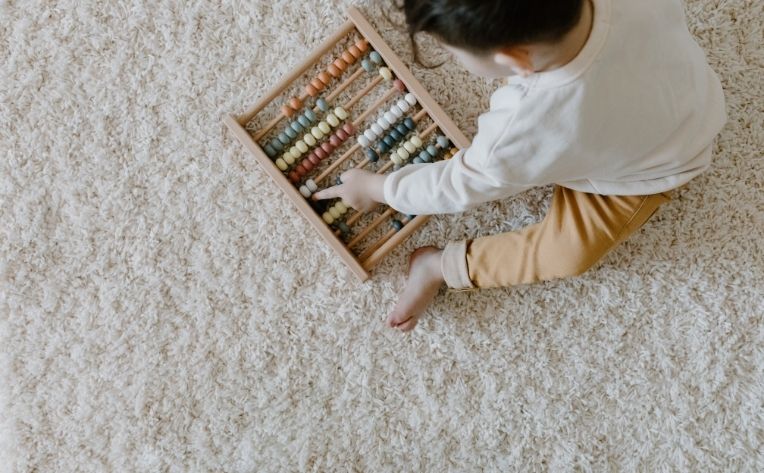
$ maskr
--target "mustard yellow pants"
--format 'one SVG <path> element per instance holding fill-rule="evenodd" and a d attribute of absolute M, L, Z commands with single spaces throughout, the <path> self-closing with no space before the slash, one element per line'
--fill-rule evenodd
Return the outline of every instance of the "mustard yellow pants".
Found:
<path fill-rule="evenodd" d="M 660 205 L 670 200 L 670 192 L 640 196 L 608 196 L 579 192 L 556 185 L 549 213 L 540 223 L 515 231 L 476 239 L 449 243 L 444 250 L 441 262 L 441 266 L 447 285 L 454 289 L 467 289 L 511 286 L 579 275 L 593 266 L 610 251 L 645 224 L 656 211 Z"/>

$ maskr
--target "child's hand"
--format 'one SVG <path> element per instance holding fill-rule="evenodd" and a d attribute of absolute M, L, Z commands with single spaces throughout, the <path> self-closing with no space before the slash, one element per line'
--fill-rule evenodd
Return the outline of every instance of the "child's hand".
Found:
<path fill-rule="evenodd" d="M 386 176 L 359 169 L 352 169 L 345 172 L 341 175 L 342 184 L 316 192 L 313 196 L 313 200 L 319 200 L 335 198 L 340 198 L 349 206 L 361 212 L 365 212 L 373 209 L 376 203 L 384 203 L 384 184 Z"/>

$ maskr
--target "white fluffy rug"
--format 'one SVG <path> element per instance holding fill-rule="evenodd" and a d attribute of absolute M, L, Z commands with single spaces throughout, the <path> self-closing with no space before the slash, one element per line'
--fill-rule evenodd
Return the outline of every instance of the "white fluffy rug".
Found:
<path fill-rule="evenodd" d="M 764 471 L 764 162 L 764 50 L 764 2 L 753 0 L 688 0 L 689 24 L 726 86 L 730 120 L 718 142 L 713 169 L 693 182 L 642 231 L 587 275 L 574 280 L 469 294 L 444 292 L 418 328 L 407 336 L 386 329 L 382 323 L 404 281 L 405 257 L 415 246 L 516 228 L 541 218 L 550 192 L 543 188 L 463 215 L 438 217 L 382 264 L 372 281 L 361 285 L 324 245 L 220 122 L 223 113 L 242 112 L 343 20 L 344 1 L 104 2 L 0 0 L 0 470 L 4 472 L 103 471 L 181 472 L 188 471 Z M 469 135 L 493 87 L 450 63 L 437 70 L 413 70 Z M 379 2 L 359 2 L 386 39 L 409 63 L 410 50 L 404 34 L 385 19 Z"/>

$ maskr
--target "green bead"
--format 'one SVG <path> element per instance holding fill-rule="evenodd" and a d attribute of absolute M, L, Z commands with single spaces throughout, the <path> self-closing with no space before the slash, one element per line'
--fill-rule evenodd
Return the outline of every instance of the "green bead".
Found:
<path fill-rule="evenodd" d="M 265 152 L 268 157 L 271 158 L 275 157 L 278 154 L 274 147 L 270 144 L 267 144 L 264 149 Z"/>
<path fill-rule="evenodd" d="M 289 144 L 291 140 L 290 139 L 288 135 L 285 133 L 283 132 L 278 135 L 278 139 L 281 143 L 285 145 Z"/>
<path fill-rule="evenodd" d="M 383 139 L 383 143 L 388 146 L 388 152 L 394 146 L 397 140 L 390 134 L 389 134 Z"/>
<path fill-rule="evenodd" d="M 383 63 L 383 59 L 381 55 L 376 51 L 372 51 L 369 56 L 372 62 L 378 65 L 382 64 Z"/>
<path fill-rule="evenodd" d="M 311 122 L 306 116 L 302 115 L 300 115 L 297 120 L 299 123 L 303 128 L 303 130 L 308 128 L 310 126 Z"/>
<path fill-rule="evenodd" d="M 433 145 L 429 145 L 427 148 L 427 151 L 429 155 L 433 158 L 437 157 L 438 153 L 438 149 Z"/>
<path fill-rule="evenodd" d="M 404 120 L 404 125 L 408 130 L 412 131 L 416 128 L 416 124 L 412 118 L 408 117 Z"/>
<path fill-rule="evenodd" d="M 450 145 L 450 141 L 445 136 L 441 135 L 436 138 L 437 145 L 444 149 L 449 147 Z"/>
<path fill-rule="evenodd" d="M 276 138 L 274 138 L 270 143 L 273 148 L 276 149 L 277 152 L 283 151 L 284 145 Z"/>
<path fill-rule="evenodd" d="M 394 144 L 399 141 L 405 136 L 396 130 L 392 130 L 389 136 L 394 140 L 393 143 Z"/>
<path fill-rule="evenodd" d="M 367 59 L 363 59 L 361 63 L 362 68 L 368 73 L 371 73 L 373 70 L 373 66 L 371 62 Z"/>
<path fill-rule="evenodd" d="M 297 132 L 290 127 L 291 128 L 286 128 L 285 131 L 286 135 L 291 139 L 293 139 L 297 138 L 298 135 Z"/>
<path fill-rule="evenodd" d="M 298 122 L 300 121 L 293 121 L 290 125 L 293 130 L 298 133 L 303 131 L 304 129 L 304 127 Z"/>
<path fill-rule="evenodd" d="M 304 113 L 304 115 L 309 122 L 309 124 L 310 124 L 314 123 L 317 119 L 317 117 L 314 111 L 309 109 L 307 109 Z"/>

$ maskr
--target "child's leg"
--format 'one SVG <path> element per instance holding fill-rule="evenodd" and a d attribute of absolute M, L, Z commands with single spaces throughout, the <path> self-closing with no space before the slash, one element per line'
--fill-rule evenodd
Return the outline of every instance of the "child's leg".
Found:
<path fill-rule="evenodd" d="M 510 286 L 578 275 L 589 269 L 612 249 L 641 227 L 653 214 L 659 206 L 669 200 L 669 193 L 641 196 L 606 196 L 579 192 L 558 186 L 555 191 L 549 212 L 541 223 L 517 231 L 465 241 L 449 243 L 442 254 L 441 267 L 447 286 L 456 289 L 481 288 Z"/>

